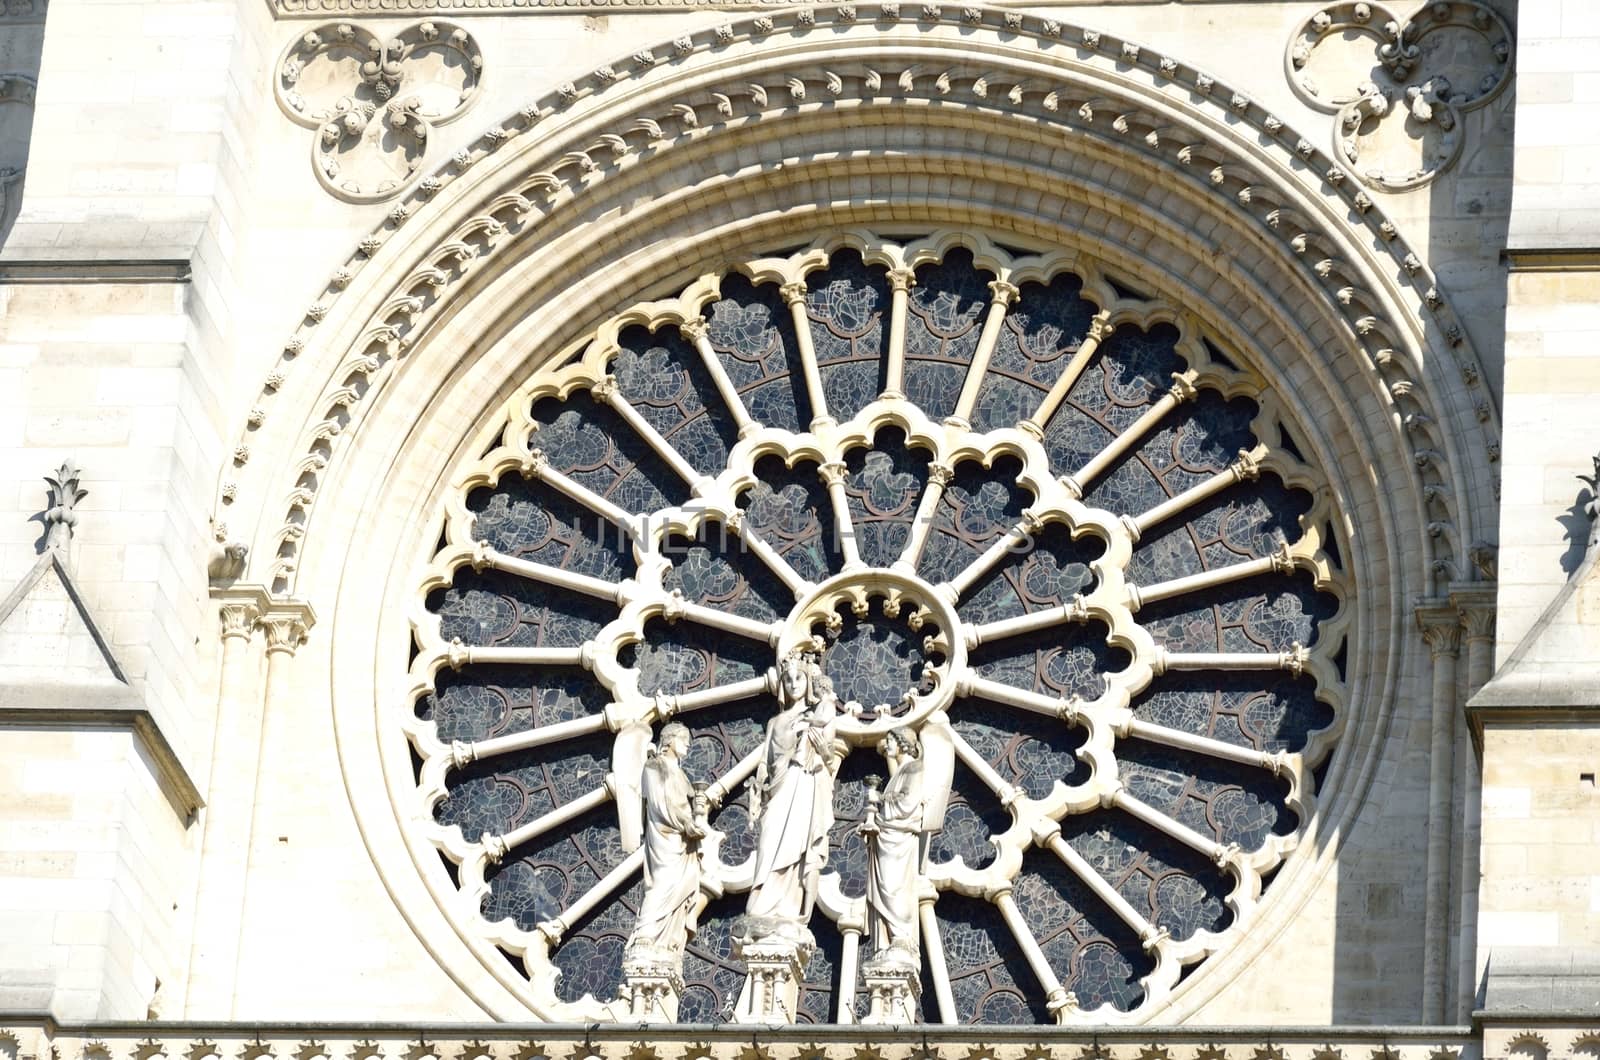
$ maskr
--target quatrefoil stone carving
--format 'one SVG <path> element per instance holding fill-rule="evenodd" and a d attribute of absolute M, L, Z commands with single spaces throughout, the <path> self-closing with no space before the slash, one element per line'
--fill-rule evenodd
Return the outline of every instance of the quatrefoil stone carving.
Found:
<path fill-rule="evenodd" d="M 1424 4 L 1404 20 L 1380 3 L 1348 0 L 1316 10 L 1291 36 L 1285 59 L 1286 72 L 1296 93 L 1312 107 L 1335 116 L 1333 149 L 1338 159 L 1370 185 L 1389 192 L 1425 186 L 1457 160 L 1463 148 L 1463 114 L 1489 103 L 1509 81 L 1514 44 L 1509 26 L 1495 10 L 1475 0 L 1440 0 Z"/>
<path fill-rule="evenodd" d="M 318 179 L 331 194 L 351 202 L 376 202 L 393 196 L 421 170 L 432 128 L 462 116 L 480 92 L 483 61 L 477 42 L 463 27 L 432 19 L 411 25 L 387 39 L 355 23 L 328 23 L 300 36 L 282 54 L 275 73 L 276 99 L 291 121 L 317 131 L 312 146 L 312 165 Z"/>

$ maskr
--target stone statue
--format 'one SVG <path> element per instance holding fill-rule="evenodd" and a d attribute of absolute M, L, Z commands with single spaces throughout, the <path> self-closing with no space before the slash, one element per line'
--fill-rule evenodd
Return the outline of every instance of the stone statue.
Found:
<path fill-rule="evenodd" d="M 695 919 L 700 900 L 701 871 L 699 841 L 706 836 L 706 802 L 704 794 L 695 791 L 680 764 L 690 742 L 689 729 L 676 721 L 662 727 L 658 749 L 646 757 L 641 784 L 644 809 L 645 888 L 633 931 L 627 945 L 626 958 L 681 962 L 684 946 L 695 930 Z"/>
<path fill-rule="evenodd" d="M 923 856 L 928 785 L 918 736 L 911 728 L 901 727 L 890 731 L 878 745 L 892 772 L 881 796 L 870 801 L 868 816 L 859 829 L 868 845 L 868 869 L 866 893 L 869 932 L 874 950 L 871 963 L 876 966 L 898 965 L 913 969 L 920 968 L 919 901 L 917 882 Z"/>
<path fill-rule="evenodd" d="M 797 649 L 782 660 L 779 687 L 780 711 L 767 725 L 765 747 L 751 789 L 751 815 L 757 830 L 754 876 L 747 906 L 746 935 L 756 939 L 777 935 L 809 943 L 810 937 L 806 926 L 816 899 L 821 872 L 826 862 L 833 815 L 833 784 L 842 756 L 835 744 L 839 700 L 814 653 Z"/>

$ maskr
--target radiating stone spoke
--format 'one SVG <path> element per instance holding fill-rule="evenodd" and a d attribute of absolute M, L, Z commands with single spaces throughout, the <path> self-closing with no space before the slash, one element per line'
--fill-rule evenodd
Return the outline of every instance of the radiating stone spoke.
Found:
<path fill-rule="evenodd" d="M 747 754 L 725 773 L 708 787 L 706 795 L 713 806 L 719 805 L 734 791 L 754 774 L 764 752 L 764 747 L 759 747 Z"/>
<path fill-rule="evenodd" d="M 607 783 L 520 826 L 497 837 L 487 833 L 480 839 L 490 863 L 499 864 L 509 851 L 542 835 L 552 829 L 573 820 L 611 800 L 615 796 L 609 778 Z"/>
<path fill-rule="evenodd" d="M 815 585 L 804 577 L 763 537 L 750 526 L 746 515 L 742 512 L 736 512 L 728 517 L 728 523 L 735 531 L 744 547 L 762 561 L 774 575 L 779 578 L 797 599 L 809 593 Z"/>
<path fill-rule="evenodd" d="M 610 871 L 559 915 L 538 925 L 539 930 L 554 946 L 577 923 L 581 921 L 603 901 L 609 897 L 644 866 L 645 849 L 641 846 Z"/>
<path fill-rule="evenodd" d="M 1309 659 L 1309 651 L 1303 646 L 1295 642 L 1288 650 L 1277 652 L 1172 652 L 1158 645 L 1152 659 L 1152 670 L 1158 675 L 1168 671 L 1217 670 L 1222 671 L 1283 670 L 1297 676 L 1302 673 Z"/>
<path fill-rule="evenodd" d="M 639 411 L 635 405 L 622 395 L 615 377 L 608 376 L 595 383 L 591 390 L 592 397 L 607 403 L 650 448 L 659 457 L 690 486 L 692 494 L 699 495 L 707 492 L 713 480 L 700 474 L 689 462 Z"/>
<path fill-rule="evenodd" d="M 844 560 L 844 568 L 848 570 L 862 566 L 859 549 L 844 483 L 847 468 L 844 463 L 835 461 L 819 465 L 819 472 L 828 490 L 834 515 L 838 544 Z"/>
<path fill-rule="evenodd" d="M 909 306 L 909 289 L 915 285 L 914 271 L 904 268 L 890 269 L 887 276 L 891 291 L 891 318 L 885 377 L 886 383 L 881 396 L 885 399 L 904 399 L 904 371 L 907 319 Z"/>
<path fill-rule="evenodd" d="M 685 620 L 738 636 L 775 645 L 782 629 L 781 624 L 756 620 L 712 607 L 686 601 L 679 592 L 675 591 L 667 595 L 664 607 L 664 616 L 669 621 Z"/>
<path fill-rule="evenodd" d="M 1241 450 L 1237 459 L 1225 469 L 1132 519 L 1130 524 L 1138 536 L 1156 526 L 1240 482 L 1253 481 L 1258 478 L 1260 462 L 1267 454 L 1267 447 L 1259 444 L 1251 450 Z"/>
<path fill-rule="evenodd" d="M 892 567 L 905 573 L 914 573 L 931 532 L 935 515 L 946 488 L 954 476 L 954 469 L 946 464 L 931 462 L 927 481 L 911 524 L 907 545 Z"/>
<path fill-rule="evenodd" d="M 832 419 L 829 413 L 813 339 L 807 307 L 807 284 L 800 281 L 783 285 L 780 292 L 790 310 L 797 341 L 797 350 L 812 412 L 811 428 L 815 430 Z"/>
<path fill-rule="evenodd" d="M 1116 436 L 1110 443 L 1074 473 L 1062 477 L 1062 482 L 1073 496 L 1081 497 L 1100 475 L 1112 466 L 1141 441 L 1172 411 L 1182 403 L 1193 400 L 1198 392 L 1194 384 L 1198 376 L 1192 371 L 1172 374 L 1173 383 L 1166 393 L 1133 423 Z"/>
<path fill-rule="evenodd" d="M 1009 282 L 997 279 L 989 282 L 991 300 L 981 333 L 953 412 L 947 422 L 963 427 L 970 426 L 969 419 L 980 392 L 983 380 L 1009 306 L 1015 303 L 1019 293 L 1018 288 Z"/>
<path fill-rule="evenodd" d="M 1055 973 L 1022 913 L 1017 906 L 1011 890 L 1007 888 L 995 895 L 994 902 L 1022 951 L 1031 969 L 1046 993 L 1047 1007 L 1059 1020 L 1069 1003 L 1069 996 Z"/>
<path fill-rule="evenodd" d="M 958 732 L 952 731 L 951 737 L 958 759 L 965 765 L 992 791 L 1003 806 L 1008 807 L 1022 795 L 1021 791 L 1006 781 L 984 757 Z"/>
<path fill-rule="evenodd" d="M 578 666 L 589 668 L 593 661 L 593 650 L 588 645 L 573 647 L 480 646 L 465 644 L 458 638 L 451 641 L 446 650 L 446 662 L 453 670 L 460 670 L 463 666 L 482 664 L 501 664 L 535 666 Z"/>
<path fill-rule="evenodd" d="M 548 458 L 541 449 L 531 449 L 521 470 L 525 477 L 548 484 L 572 500 L 605 519 L 636 540 L 642 537 L 644 528 L 636 516 L 584 486 L 560 471 L 550 466 Z"/>
<path fill-rule="evenodd" d="M 1052 718 L 1071 720 L 1079 715 L 1082 704 L 1081 698 L 1076 696 L 1065 699 L 1058 698 L 1024 689 L 988 678 L 971 676 L 964 679 L 963 693 Z"/>
<path fill-rule="evenodd" d="M 969 649 L 1004 639 L 1063 625 L 1085 623 L 1089 616 L 1081 595 L 1075 595 L 1065 603 L 1036 611 L 969 627 L 965 634 Z"/>
<path fill-rule="evenodd" d="M 1088 332 L 1033 414 L 1018 423 L 1019 428 L 1042 439 L 1045 429 L 1089 364 L 1104 338 L 1110 333 L 1107 312 L 1101 311 L 1091 319 Z"/>
<path fill-rule="evenodd" d="M 558 588 L 615 603 L 621 601 L 624 587 L 619 583 L 508 555 L 493 548 L 485 541 L 479 541 L 476 546 L 471 561 L 474 571 L 494 569 Z"/>
<path fill-rule="evenodd" d="M 959 600 L 984 576 L 1007 556 L 1014 554 L 1027 547 L 1043 525 L 1031 510 L 1025 510 L 1018 523 L 994 541 L 975 559 L 959 572 L 940 586 L 940 592 L 952 601 Z"/>
<path fill-rule="evenodd" d="M 924 943 L 928 950 L 929 964 L 939 1016 L 939 1022 L 950 1025 L 959 1024 L 959 1017 L 952 990 L 946 954 L 933 900 L 924 900 L 919 907 L 919 917 Z"/>
<path fill-rule="evenodd" d="M 1240 746 L 1210 737 L 1190 733 L 1140 719 L 1130 717 L 1119 731 L 1120 735 L 1266 770 L 1278 775 L 1288 767 L 1289 756 L 1284 752 L 1273 753 Z"/>
<path fill-rule="evenodd" d="M 1277 549 L 1268 555 L 1244 562 L 1224 566 L 1141 587 L 1128 585 L 1130 609 L 1138 611 L 1143 605 L 1184 595 L 1212 589 L 1234 582 L 1269 573 L 1290 573 L 1294 568 L 1294 557 L 1288 545 L 1280 540 Z"/>
<path fill-rule="evenodd" d="M 740 437 L 744 437 L 760 428 L 760 424 L 753 419 L 738 392 L 736 387 L 710 342 L 707 322 L 700 318 L 692 318 L 679 326 L 680 334 L 689 339 L 696 349 L 707 369 L 730 415 L 734 418 Z"/>
<path fill-rule="evenodd" d="M 1104 902 L 1123 923 L 1135 932 L 1148 949 L 1165 933 L 1152 924 L 1130 904 L 1114 886 L 1103 876 L 1057 831 L 1050 838 L 1046 844 L 1072 872 Z"/>
<path fill-rule="evenodd" d="M 1110 804 L 1124 811 L 1206 856 L 1220 867 L 1224 867 L 1237 852 L 1236 848 L 1223 845 L 1185 825 L 1119 787 L 1110 797 Z"/>
<path fill-rule="evenodd" d="M 547 745 L 580 736 L 593 734 L 604 730 L 608 727 L 604 714 L 596 714 L 470 743 L 455 741 L 451 744 L 451 755 L 455 766 L 459 768 L 473 761 Z"/>

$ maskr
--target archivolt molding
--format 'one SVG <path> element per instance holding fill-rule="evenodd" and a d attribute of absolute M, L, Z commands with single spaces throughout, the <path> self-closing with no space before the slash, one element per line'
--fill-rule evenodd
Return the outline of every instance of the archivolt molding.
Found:
<path fill-rule="evenodd" d="M 266 380 L 219 485 L 217 538 L 225 540 L 247 487 L 249 507 L 261 509 L 252 564 L 277 591 L 289 591 L 326 468 L 366 406 L 426 332 L 447 316 L 466 279 L 520 253 L 549 225 L 579 214 L 591 197 L 674 156 L 786 119 L 828 126 L 836 113 L 894 108 L 897 114 L 963 115 L 1036 137 L 1067 135 L 1085 146 L 1158 165 L 1183 193 L 1205 195 L 1267 239 L 1318 289 L 1404 423 L 1428 536 L 1430 579 L 1441 586 L 1471 570 L 1465 555 L 1493 501 L 1486 493 L 1499 452 L 1496 410 L 1463 327 L 1425 264 L 1348 172 L 1246 96 L 1196 69 L 1135 43 L 1047 18 L 976 6 L 886 4 L 764 13 L 687 35 L 561 86 L 486 132 L 392 209 L 308 310 Z M 272 412 L 287 400 L 305 419 L 291 452 L 247 478 L 245 470 Z M 334 368 L 320 379 L 300 378 L 280 397 L 309 348 Z M 351 305 L 340 294 L 361 273 L 373 274 Z M 322 323 L 339 306 L 336 332 Z"/>
<path fill-rule="evenodd" d="M 4 226 L 20 203 L 17 194 L 23 178 L 27 147 L 27 138 L 23 137 L 19 152 L 14 146 L 12 152 L 0 153 L 0 227 Z M 37 84 L 34 78 L 20 73 L 0 73 L 0 107 L 24 107 L 31 111 L 34 105 Z"/>

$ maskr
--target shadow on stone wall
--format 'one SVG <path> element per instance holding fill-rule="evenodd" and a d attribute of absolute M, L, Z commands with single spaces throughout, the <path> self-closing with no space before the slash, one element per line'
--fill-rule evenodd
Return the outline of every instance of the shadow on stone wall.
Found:
<path fill-rule="evenodd" d="M 2 250 L 20 209 L 25 171 L 33 125 L 35 90 L 39 73 L 45 27 L 43 5 L 40 0 L 37 13 L 0 14 L 0 246 Z"/>

